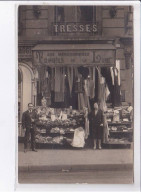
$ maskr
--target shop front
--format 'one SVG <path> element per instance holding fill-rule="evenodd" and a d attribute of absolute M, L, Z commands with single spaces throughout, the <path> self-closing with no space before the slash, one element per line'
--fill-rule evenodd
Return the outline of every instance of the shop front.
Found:
<path fill-rule="evenodd" d="M 127 107 L 123 107 L 121 104 L 120 91 L 120 61 L 116 59 L 116 48 L 111 44 L 39 44 L 32 48 L 32 63 L 34 75 L 34 82 L 31 78 L 32 88 L 31 100 L 39 116 L 39 120 L 36 125 L 37 127 L 36 142 L 39 147 L 50 147 L 60 146 L 64 148 L 67 146 L 74 148 L 78 148 L 91 147 L 91 133 L 90 122 L 88 116 L 92 109 L 94 102 L 98 102 L 103 113 L 104 118 L 103 137 L 103 145 L 111 144 L 124 145 L 129 145 L 132 140 L 132 133 L 130 112 Z"/>

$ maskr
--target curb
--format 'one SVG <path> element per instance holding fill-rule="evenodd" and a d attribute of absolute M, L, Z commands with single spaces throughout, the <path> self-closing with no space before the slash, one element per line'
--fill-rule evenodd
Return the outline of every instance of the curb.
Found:
<path fill-rule="evenodd" d="M 129 170 L 133 170 L 133 164 L 96 164 L 94 165 L 60 165 L 52 166 L 42 165 L 37 166 L 35 165 L 19 166 L 18 169 L 19 172 L 30 172 L 43 171 L 47 171 L 66 172 L 70 172 L 87 171 L 110 171 Z"/>

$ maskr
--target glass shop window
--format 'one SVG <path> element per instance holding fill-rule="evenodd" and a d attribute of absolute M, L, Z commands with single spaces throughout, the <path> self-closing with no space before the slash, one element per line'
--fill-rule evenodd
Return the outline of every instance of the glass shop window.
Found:
<path fill-rule="evenodd" d="M 94 6 L 81 6 L 77 7 L 77 22 L 96 22 L 96 7 Z"/>
<path fill-rule="evenodd" d="M 55 6 L 55 22 L 64 22 L 65 20 L 64 7 L 60 6 Z"/>

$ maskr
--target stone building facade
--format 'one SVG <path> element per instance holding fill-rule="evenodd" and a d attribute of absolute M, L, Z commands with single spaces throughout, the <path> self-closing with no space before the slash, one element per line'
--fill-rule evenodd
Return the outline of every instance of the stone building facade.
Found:
<path fill-rule="evenodd" d="M 45 50 L 52 51 L 53 44 L 54 46 L 53 50 L 61 48 L 67 52 L 72 48 L 78 51 L 83 49 L 88 50 L 89 48 L 96 49 L 105 49 L 105 52 L 109 49 L 114 52 L 115 56 L 111 56 L 111 59 L 115 60 L 115 64 L 120 63 L 121 98 L 122 104 L 130 103 L 133 104 L 133 69 L 134 65 L 133 56 L 133 7 L 129 6 L 58 6 L 32 6 L 19 6 L 18 13 L 18 59 L 19 67 L 18 65 L 19 82 L 18 87 L 19 121 L 21 117 L 21 113 L 27 109 L 27 103 L 32 102 L 35 106 L 37 103 L 37 98 L 36 83 L 39 78 L 39 74 L 34 57 L 35 52 Z M 107 56 L 114 55 L 111 53 L 104 53 Z M 109 59 L 105 57 L 105 62 Z M 99 55 L 103 55 L 102 51 Z M 58 56 L 58 53 L 54 54 Z"/>

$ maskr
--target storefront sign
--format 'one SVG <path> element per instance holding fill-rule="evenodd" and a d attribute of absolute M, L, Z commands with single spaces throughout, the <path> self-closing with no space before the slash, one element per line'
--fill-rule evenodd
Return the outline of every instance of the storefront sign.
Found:
<path fill-rule="evenodd" d="M 33 51 L 33 61 L 34 65 L 40 66 L 43 65 L 49 66 L 70 65 L 74 65 L 78 66 L 85 65 L 108 66 L 114 66 L 115 64 L 115 50 L 103 50 L 99 49 L 101 50 L 68 50 L 46 51 L 48 50 L 42 51 Z"/>
<path fill-rule="evenodd" d="M 84 23 L 86 24 L 82 23 L 52 23 L 53 32 L 56 33 L 60 33 L 58 34 L 63 33 L 96 33 L 98 30 L 97 23 Z"/>

